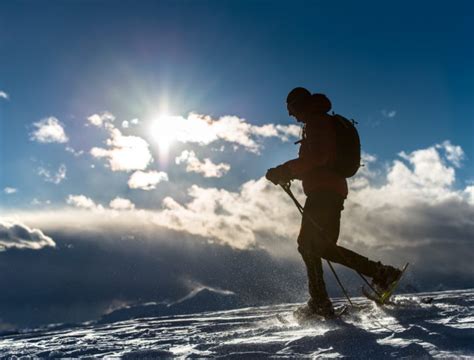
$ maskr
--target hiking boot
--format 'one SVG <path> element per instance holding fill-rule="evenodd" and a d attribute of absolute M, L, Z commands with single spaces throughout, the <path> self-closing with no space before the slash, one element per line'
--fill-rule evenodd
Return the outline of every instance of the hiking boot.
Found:
<path fill-rule="evenodd" d="M 311 298 L 308 302 L 308 307 L 312 313 L 313 314 L 328 318 L 334 317 L 334 315 L 335 315 L 333 306 L 330 300 L 328 299 L 323 300 L 325 301 L 318 301 L 318 302 L 312 299 Z"/>
<path fill-rule="evenodd" d="M 309 300 L 308 303 L 298 308 L 294 313 L 295 318 L 299 321 L 307 321 L 312 319 L 316 319 L 322 317 L 326 319 L 330 319 L 335 317 L 334 310 L 330 302 L 323 305 L 316 306 L 312 300 Z"/>
<path fill-rule="evenodd" d="M 388 290 L 391 284 L 397 280 L 401 274 L 401 270 L 400 270 L 388 265 L 382 265 L 379 261 L 377 268 L 377 270 L 372 280 L 372 284 L 382 293 Z"/>

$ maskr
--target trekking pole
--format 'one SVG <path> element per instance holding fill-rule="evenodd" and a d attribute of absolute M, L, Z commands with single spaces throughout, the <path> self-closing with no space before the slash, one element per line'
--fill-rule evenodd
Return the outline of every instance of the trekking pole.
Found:
<path fill-rule="evenodd" d="M 329 260 L 326 259 L 327 263 L 332 271 L 338 283 L 347 299 L 351 306 L 354 306 L 348 294 L 342 284 L 332 264 Z"/>
<path fill-rule="evenodd" d="M 292 192 L 290 188 L 290 184 L 288 183 L 286 184 L 280 184 L 280 185 L 293 201 L 302 215 L 303 215 L 303 208 Z M 351 306 L 353 306 L 353 304 L 348 294 L 338 276 L 334 268 L 329 260 L 325 259 L 338 283 L 341 289 L 348 301 Z M 307 215 L 309 219 L 313 222 L 312 218 Z"/>
<path fill-rule="evenodd" d="M 303 214 L 303 207 L 296 198 L 292 192 L 290 187 L 291 185 L 290 183 L 280 184 L 280 185 L 293 201 L 297 207 L 301 214 Z M 354 269 L 354 270 L 359 276 L 368 286 L 376 295 L 381 296 L 381 295 L 360 272 Z M 327 237 L 323 228 L 311 217 L 307 215 L 308 218 L 316 229 L 325 237 Z M 339 280 L 334 270 L 333 269 L 333 273 L 338 281 L 345 294 L 346 292 Z M 337 247 L 336 248 L 340 256 L 346 260 Z M 326 258 L 327 263 L 331 263 Z M 331 267 L 332 270 L 332 266 Z"/>

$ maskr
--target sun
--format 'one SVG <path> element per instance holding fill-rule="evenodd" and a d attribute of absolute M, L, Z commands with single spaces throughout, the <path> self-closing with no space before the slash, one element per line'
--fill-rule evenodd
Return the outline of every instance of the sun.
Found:
<path fill-rule="evenodd" d="M 173 125 L 172 118 L 169 114 L 165 113 L 161 113 L 163 114 L 158 115 L 156 119 L 152 122 L 152 133 L 153 137 L 158 144 L 160 148 L 168 149 L 175 139 L 175 132 L 176 130 Z"/>
<path fill-rule="evenodd" d="M 160 161 L 167 162 L 169 151 L 171 147 L 176 140 L 178 131 L 176 117 L 169 114 L 170 113 L 163 112 L 152 119 L 150 130 L 151 136 L 158 147 L 160 157 Z"/>

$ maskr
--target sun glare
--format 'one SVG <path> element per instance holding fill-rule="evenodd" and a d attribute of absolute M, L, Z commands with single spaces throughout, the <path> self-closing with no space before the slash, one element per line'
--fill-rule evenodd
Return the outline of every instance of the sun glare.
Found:
<path fill-rule="evenodd" d="M 176 123 L 173 116 L 172 116 L 167 113 L 162 113 L 155 118 L 152 122 L 151 127 L 151 133 L 154 140 L 157 143 L 160 155 L 160 159 L 166 163 L 169 151 L 171 146 L 176 139 L 177 132 Z"/>

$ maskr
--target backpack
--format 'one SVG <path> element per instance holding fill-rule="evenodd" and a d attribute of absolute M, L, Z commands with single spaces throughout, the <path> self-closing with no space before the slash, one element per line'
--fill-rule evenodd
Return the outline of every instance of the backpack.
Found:
<path fill-rule="evenodd" d="M 332 116 L 334 120 L 336 131 L 336 160 L 333 169 L 342 176 L 348 178 L 355 175 L 360 166 L 361 158 L 361 146 L 358 132 L 355 126 L 356 122 L 353 120 L 349 120 L 338 114 L 333 113 Z"/>

